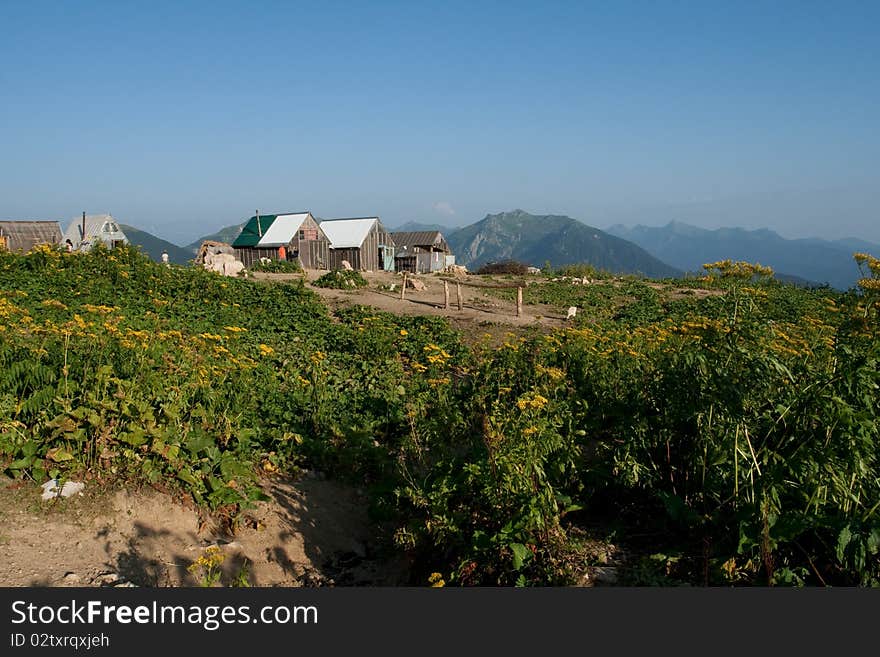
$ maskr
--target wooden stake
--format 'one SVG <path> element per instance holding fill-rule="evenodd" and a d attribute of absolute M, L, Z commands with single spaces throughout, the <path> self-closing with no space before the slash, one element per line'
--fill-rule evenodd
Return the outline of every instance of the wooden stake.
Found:
<path fill-rule="evenodd" d="M 448 282 L 444 280 L 444 308 L 449 311 L 449 289 Z"/>
<path fill-rule="evenodd" d="M 522 313 L 522 306 L 523 302 L 522 287 L 517 287 L 517 296 L 516 317 L 520 317 Z"/>
<path fill-rule="evenodd" d="M 457 282 L 456 281 L 456 286 L 457 300 L 458 310 L 461 311 L 462 309 L 462 303 L 461 284 Z"/>
<path fill-rule="evenodd" d="M 407 279 L 407 272 L 403 272 L 403 280 L 401 290 L 400 298 L 401 300 L 405 300 L 405 295 Z"/>

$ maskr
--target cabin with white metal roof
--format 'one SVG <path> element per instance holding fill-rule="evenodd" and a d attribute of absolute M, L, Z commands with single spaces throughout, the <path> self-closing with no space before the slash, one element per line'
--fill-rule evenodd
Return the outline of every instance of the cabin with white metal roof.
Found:
<path fill-rule="evenodd" d="M 321 227 L 309 211 L 290 213 L 262 215 L 258 212 L 248 220 L 242 231 L 232 243 L 236 257 L 249 269 L 262 258 L 277 260 L 297 261 L 303 269 L 327 269 L 329 265 L 329 250 L 330 242 Z"/>
<path fill-rule="evenodd" d="M 100 241 L 108 250 L 130 242 L 115 219 L 109 214 L 86 215 L 84 212 L 82 218 L 73 219 L 62 237 L 62 243 L 66 245 L 69 240 L 72 250 L 77 251 L 89 251 Z"/>
<path fill-rule="evenodd" d="M 360 218 L 330 219 L 322 221 L 320 225 L 330 242 L 330 269 L 343 269 L 342 261 L 347 261 L 353 270 L 370 271 L 394 271 L 394 260 L 395 246 L 390 234 L 384 227 L 378 217 L 362 217 Z"/>

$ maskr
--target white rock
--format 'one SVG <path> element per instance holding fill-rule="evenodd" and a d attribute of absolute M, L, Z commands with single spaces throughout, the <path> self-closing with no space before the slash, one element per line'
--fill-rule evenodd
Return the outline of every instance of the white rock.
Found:
<path fill-rule="evenodd" d="M 44 483 L 41 487 L 43 491 L 41 498 L 44 500 L 49 500 L 59 496 L 66 498 L 70 497 L 74 495 L 81 494 L 85 487 L 85 484 L 80 482 L 66 481 L 59 491 L 57 480 L 53 479 Z"/>

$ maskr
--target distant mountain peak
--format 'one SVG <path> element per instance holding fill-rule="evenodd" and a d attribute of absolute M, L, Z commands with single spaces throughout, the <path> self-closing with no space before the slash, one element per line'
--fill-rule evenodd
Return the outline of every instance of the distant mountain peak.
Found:
<path fill-rule="evenodd" d="M 515 259 L 538 267 L 548 261 L 554 266 L 583 263 L 616 273 L 639 273 L 654 277 L 674 276 L 678 273 L 675 269 L 658 260 L 636 245 L 564 215 L 533 215 L 520 209 L 488 214 L 482 220 L 458 230 L 448 239 L 459 262 L 473 268 L 492 261 Z"/>

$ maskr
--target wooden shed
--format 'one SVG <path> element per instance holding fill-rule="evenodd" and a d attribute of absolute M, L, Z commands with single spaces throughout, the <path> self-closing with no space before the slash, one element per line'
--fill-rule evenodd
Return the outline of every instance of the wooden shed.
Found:
<path fill-rule="evenodd" d="M 58 221 L 0 221 L 0 250 L 6 250 L 20 252 L 27 252 L 39 244 L 58 245 L 61 241 L 62 235 Z"/>
<path fill-rule="evenodd" d="M 353 218 L 325 220 L 319 224 L 330 241 L 330 269 L 343 269 L 342 261 L 347 261 L 353 269 L 364 271 L 394 271 L 394 256 L 395 246 L 390 234 L 384 227 L 378 217 Z"/>
<path fill-rule="evenodd" d="M 262 258 L 276 260 L 280 259 L 280 248 L 284 246 L 284 260 L 297 261 L 305 269 L 327 269 L 329 265 L 329 241 L 321 227 L 309 211 L 293 213 L 262 215 L 256 214 L 248 220 L 242 231 L 232 244 L 236 257 L 249 269 Z"/>
<path fill-rule="evenodd" d="M 416 231 L 414 232 L 395 232 L 391 234 L 395 247 L 395 270 L 416 273 L 430 273 L 443 270 L 450 264 L 454 264 L 454 256 L 449 245 L 440 231 Z"/>

